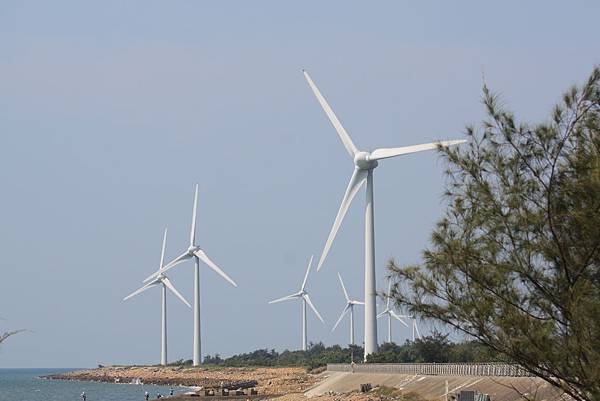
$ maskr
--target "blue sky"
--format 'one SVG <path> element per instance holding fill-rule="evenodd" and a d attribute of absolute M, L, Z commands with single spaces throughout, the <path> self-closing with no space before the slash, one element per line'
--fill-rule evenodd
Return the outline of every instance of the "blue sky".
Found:
<path fill-rule="evenodd" d="M 465 125 L 481 121 L 484 112 L 480 102 L 483 70 L 487 83 L 523 121 L 543 120 L 568 86 L 583 81 L 600 58 L 597 23 L 600 7 L 597 2 L 361 2 L 345 1 L 173 2 L 155 1 L 51 2 L 1 1 L 0 6 L 0 241 L 1 247 L 0 328 L 28 328 L 34 331 L 9 339 L 0 350 L 0 367 L 93 366 L 98 363 L 157 363 L 159 356 L 159 291 L 150 291 L 129 301 L 121 302 L 158 264 L 163 228 L 169 226 L 168 257 L 180 254 L 188 236 L 194 184 L 199 182 L 198 238 L 202 248 L 240 284 L 236 290 L 206 268 L 202 271 L 203 353 L 228 355 L 260 348 L 294 349 L 300 346 L 300 306 L 291 302 L 267 306 L 267 301 L 297 289 L 310 254 L 320 254 L 353 166 L 300 72 L 307 68 L 359 148 L 393 147 L 463 136 Z M 385 263 L 391 256 L 401 263 L 417 263 L 434 224 L 443 212 L 444 166 L 433 151 L 382 162 L 375 175 L 377 269 L 382 289 Z M 336 273 L 341 272 L 352 295 L 362 299 L 363 255 L 363 194 L 357 196 L 322 270 L 308 279 L 312 298 L 326 319 L 325 326 L 310 315 L 308 339 L 332 344 L 348 342 L 347 321 L 333 333 L 329 332 L 344 304 Z M 192 312 L 171 296 L 169 300 L 169 359 L 191 358 Z M 169 276 L 185 296 L 192 300 L 192 265 L 178 266 Z M 410 333 L 395 326 L 395 341 L 403 341 Z"/>

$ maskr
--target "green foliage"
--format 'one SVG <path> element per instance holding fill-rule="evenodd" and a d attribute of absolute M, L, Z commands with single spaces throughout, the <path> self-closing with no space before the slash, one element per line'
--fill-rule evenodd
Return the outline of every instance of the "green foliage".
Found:
<path fill-rule="evenodd" d="M 432 234 L 431 245 L 424 253 L 424 263 L 419 266 L 400 267 L 391 261 L 389 267 L 398 284 L 391 293 L 397 304 L 408 306 L 410 311 L 424 318 L 444 323 L 466 334 L 563 390 L 576 400 L 600 400 L 600 69 L 596 68 L 582 88 L 570 88 L 554 109 L 548 121 L 540 124 L 522 123 L 502 107 L 497 97 L 484 87 L 483 101 L 488 116 L 480 129 L 469 127 L 470 144 L 459 148 L 440 150 L 447 164 L 447 189 L 448 209 Z M 461 358 L 475 358 L 470 349 L 460 351 Z"/>
<path fill-rule="evenodd" d="M 499 360 L 497 356 L 487 348 L 476 342 L 454 343 L 448 340 L 447 336 L 436 331 L 431 335 L 415 341 L 408 341 L 399 346 L 393 343 L 386 343 L 381 346 L 378 352 L 368 356 L 368 362 L 391 363 L 462 362 L 491 362 Z M 349 363 L 353 360 L 357 363 L 362 361 L 363 348 L 355 345 L 344 348 L 337 345 L 326 347 L 321 343 L 312 344 L 307 351 L 292 351 L 286 350 L 280 353 L 274 350 L 263 349 L 222 359 L 218 354 L 214 356 L 207 355 L 204 359 L 204 365 L 237 367 L 260 366 L 270 366 L 303 367 L 313 370 L 331 363 Z"/>
<path fill-rule="evenodd" d="M 182 359 L 179 359 L 179 360 L 172 362 L 167 365 L 172 366 L 192 366 L 193 364 L 193 360 L 191 359 L 186 360 Z"/>
<path fill-rule="evenodd" d="M 380 346 L 378 352 L 368 355 L 367 362 L 372 363 L 460 363 L 492 362 L 499 361 L 499 356 L 488 348 L 477 342 L 473 341 L 458 343 L 454 343 L 448 340 L 448 336 L 435 331 L 430 336 L 426 336 L 413 342 L 408 340 L 402 345 L 397 345 L 394 343 L 385 343 Z"/>
<path fill-rule="evenodd" d="M 512 362 L 503 355 L 502 355 L 485 345 L 476 341 L 471 341 L 467 342 L 459 343 L 453 345 L 450 350 L 449 361 L 457 363 L 486 362 Z"/>
<path fill-rule="evenodd" d="M 326 347 L 321 343 L 316 344 L 310 344 L 308 351 L 292 351 L 286 350 L 280 353 L 274 350 L 262 349 L 247 353 L 232 356 L 225 359 L 221 359 L 218 354 L 214 356 L 207 355 L 204 359 L 204 364 L 208 364 L 235 367 L 258 366 L 293 366 L 304 367 L 311 369 L 326 365 L 328 363 L 351 363 L 353 353 L 355 359 L 361 359 L 363 352 L 362 348 L 357 346 L 350 346 L 347 348 L 343 348 L 337 345 Z"/>
<path fill-rule="evenodd" d="M 402 390 L 398 389 L 394 387 L 384 386 L 380 386 L 371 390 L 370 395 L 377 397 L 381 399 L 396 399 L 402 397 Z"/>
<path fill-rule="evenodd" d="M 369 393 L 369 397 L 377 398 L 381 401 L 391 400 L 400 401 L 426 401 L 420 394 L 413 392 L 404 392 L 398 388 L 386 386 L 380 386 L 373 389 Z"/>

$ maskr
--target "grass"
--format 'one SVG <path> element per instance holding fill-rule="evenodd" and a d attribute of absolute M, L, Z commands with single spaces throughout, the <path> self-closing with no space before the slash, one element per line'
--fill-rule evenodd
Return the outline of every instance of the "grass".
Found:
<path fill-rule="evenodd" d="M 421 395 L 415 392 L 407 392 L 405 393 L 401 390 L 393 387 L 385 386 L 380 386 L 374 388 L 371 392 L 374 396 L 378 396 L 381 400 L 388 399 L 398 400 L 405 401 L 426 401 Z"/>

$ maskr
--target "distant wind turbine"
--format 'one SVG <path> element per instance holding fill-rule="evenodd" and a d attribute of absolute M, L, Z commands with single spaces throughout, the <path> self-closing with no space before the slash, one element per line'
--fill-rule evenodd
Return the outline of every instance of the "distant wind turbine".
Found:
<path fill-rule="evenodd" d="M 161 365 L 167 365 L 167 307 L 166 300 L 167 288 L 171 291 L 184 303 L 189 307 L 192 307 L 188 302 L 175 288 L 167 276 L 162 273 L 160 273 L 151 281 L 124 298 L 124 301 L 129 299 L 143 292 L 152 287 L 161 286 L 161 306 L 162 310 L 161 317 Z M 167 233 L 167 229 L 165 229 L 164 234 L 161 253 L 159 271 L 163 268 L 164 262 L 164 257 L 166 245 Z"/>
<path fill-rule="evenodd" d="M 418 337 L 418 339 L 422 339 L 417 323 L 417 321 L 414 317 L 413 315 L 399 315 L 400 318 L 404 318 L 411 319 L 412 335 L 412 339 L 413 343 Z"/>
<path fill-rule="evenodd" d="M 337 132 L 343 144 L 353 161 L 354 165 L 354 170 L 349 182 L 338 212 L 329 235 L 327 239 L 319 261 L 317 271 L 321 268 L 345 215 L 353 199 L 365 181 L 367 185 L 365 216 L 365 332 L 364 339 L 365 343 L 364 354 L 365 361 L 367 355 L 377 351 L 376 294 L 374 229 L 373 180 L 373 171 L 378 165 L 379 160 L 422 151 L 435 149 L 441 146 L 449 146 L 467 142 L 463 140 L 440 141 L 431 143 L 395 148 L 380 148 L 371 152 L 359 151 L 327 102 L 307 72 L 303 71 L 306 80 L 324 111 Z"/>
<path fill-rule="evenodd" d="M 344 317 L 349 311 L 350 315 L 350 344 L 353 345 L 355 344 L 354 329 L 354 305 L 364 305 L 364 302 L 359 301 L 350 299 L 346 289 L 343 282 L 342 277 L 338 271 L 338 277 L 346 300 L 346 304 L 336 323 L 335 324 L 332 329 L 332 333 L 335 330 Z"/>
<path fill-rule="evenodd" d="M 307 281 L 313 260 L 313 256 L 311 256 L 303 281 L 301 286 L 300 291 L 284 297 L 270 301 L 269 304 L 271 304 L 294 299 L 302 299 L 302 350 L 305 351 L 307 350 L 307 318 L 306 309 L 307 303 L 321 322 L 324 322 L 322 317 L 313 304 L 306 288 Z"/>
<path fill-rule="evenodd" d="M 400 315 L 401 318 L 410 318 L 412 321 L 412 339 L 413 343 L 418 337 L 418 339 L 422 339 L 422 337 L 420 331 L 418 327 L 417 320 L 413 315 Z M 427 295 L 425 295 L 420 297 L 420 302 L 423 303 L 428 299 Z"/>
<path fill-rule="evenodd" d="M 390 280 L 387 298 L 386 309 L 377 316 L 378 319 L 386 315 L 388 316 L 388 337 L 387 342 L 390 343 L 392 342 L 392 318 L 397 320 L 407 327 L 409 327 L 408 325 L 402 318 L 408 316 L 401 316 L 396 313 L 391 306 L 391 299 L 389 295 L 391 292 L 391 286 L 392 284 Z"/>
<path fill-rule="evenodd" d="M 194 259 L 195 264 L 194 275 L 194 326 L 193 349 L 193 366 L 199 366 L 201 362 L 201 330 L 200 326 L 201 322 L 200 317 L 200 272 L 199 261 L 201 260 L 213 270 L 231 284 L 237 288 L 237 285 L 222 269 L 217 266 L 195 242 L 198 193 L 198 186 L 196 183 L 190 237 L 190 244 L 186 251 L 169 263 L 162 269 L 147 278 L 144 282 L 154 279 L 158 274 L 163 273 L 181 263 L 190 259 Z"/>

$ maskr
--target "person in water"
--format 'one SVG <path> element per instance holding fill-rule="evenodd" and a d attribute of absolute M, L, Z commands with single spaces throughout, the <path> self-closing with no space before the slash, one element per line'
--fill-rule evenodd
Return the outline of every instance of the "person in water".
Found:
<path fill-rule="evenodd" d="M 86 401 L 87 397 L 85 392 L 86 391 L 82 392 L 80 396 L 82 400 L 82 401 Z"/>
<path fill-rule="evenodd" d="M 170 394 L 169 392 L 170 396 L 173 396 L 174 395 L 174 391 L 172 387 L 170 389 Z"/>
<path fill-rule="evenodd" d="M 145 393 L 145 400 L 148 401 L 149 399 L 149 393 L 147 390 Z"/>

